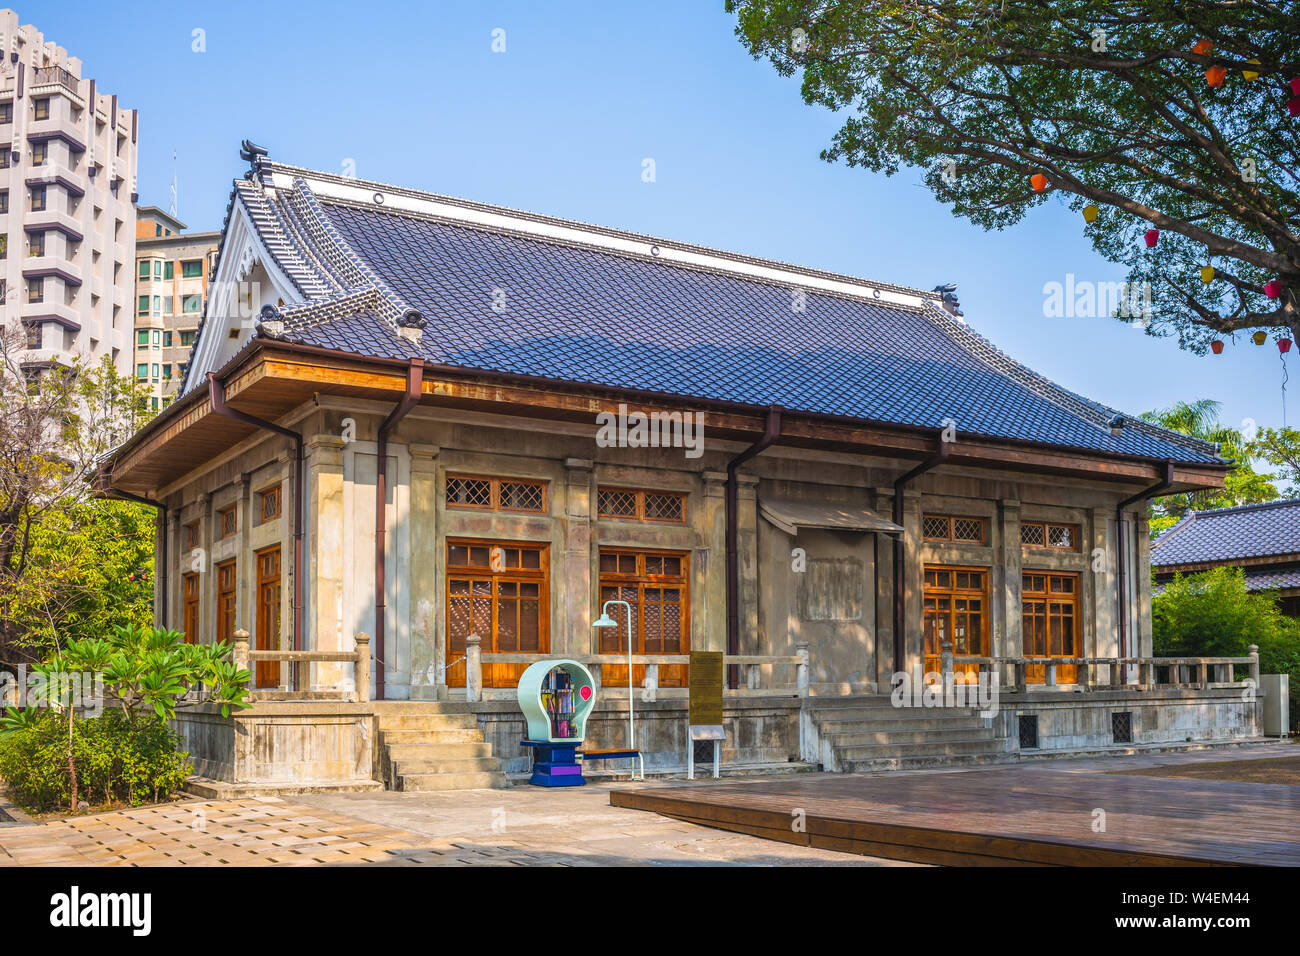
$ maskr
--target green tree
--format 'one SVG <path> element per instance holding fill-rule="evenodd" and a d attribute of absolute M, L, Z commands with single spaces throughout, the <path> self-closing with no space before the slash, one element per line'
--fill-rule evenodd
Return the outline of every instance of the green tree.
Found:
<path fill-rule="evenodd" d="M 1288 427 L 1278 428 L 1265 428 L 1260 430 L 1253 441 L 1247 447 L 1247 453 L 1281 469 L 1280 476 L 1291 485 L 1291 493 L 1300 493 L 1300 430 Z"/>
<path fill-rule="evenodd" d="M 1235 462 L 1225 477 L 1224 489 L 1204 489 L 1155 499 L 1147 505 L 1152 534 L 1159 534 L 1174 524 L 1190 510 L 1202 510 L 1263 502 L 1277 499 L 1281 494 L 1272 483 L 1273 475 L 1256 473 L 1251 464 L 1249 446 L 1240 432 L 1221 423 L 1217 415 L 1222 403 L 1207 399 L 1190 402 L 1178 402 L 1169 408 L 1146 412 L 1141 417 L 1150 422 L 1171 430 L 1221 445 L 1221 454 Z"/>
<path fill-rule="evenodd" d="M 987 228 L 1004 228 L 1054 198 L 1077 210 L 1100 210 L 1086 232 L 1100 255 L 1129 266 L 1130 289 L 1149 282 L 1155 315 L 1141 317 L 1151 335 L 1176 335 L 1182 347 L 1200 351 L 1219 334 L 1258 328 L 1300 339 L 1300 203 L 1296 202 L 1300 131 L 1287 106 L 1300 95 L 1299 16 L 1294 3 L 1201 0 L 726 0 L 738 19 L 737 34 L 755 58 L 767 57 L 784 76 L 801 71 L 803 99 L 810 104 L 851 112 L 822 158 L 893 175 L 904 166 L 924 168 L 928 187 L 957 214 Z M 1151 227 L 1161 232 L 1153 249 L 1143 239 Z M 1212 260 L 1216 271 L 1203 283 L 1200 269 Z M 1040 174 L 1042 191 L 1030 184 Z"/>

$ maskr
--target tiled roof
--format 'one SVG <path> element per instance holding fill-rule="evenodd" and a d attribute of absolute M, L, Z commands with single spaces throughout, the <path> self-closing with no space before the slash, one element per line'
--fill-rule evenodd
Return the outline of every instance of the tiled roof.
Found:
<path fill-rule="evenodd" d="M 603 244 L 593 226 L 591 242 L 566 241 L 522 228 L 516 230 L 314 193 L 301 170 L 292 171 L 292 187 L 264 191 L 261 182 L 239 182 L 241 196 L 255 191 L 251 217 L 267 249 L 305 295 L 308 306 L 284 313 L 284 336 L 297 342 L 384 358 L 413 357 L 461 368 L 757 406 L 779 405 L 792 411 L 935 429 L 952 419 L 959 433 L 1115 454 L 1210 464 L 1220 461 L 1211 446 L 1130 418 L 1118 438 L 1106 427 L 1115 410 L 1070 393 L 1010 359 L 962 322 L 926 300 L 934 295 L 908 290 L 917 306 L 872 299 L 869 285 L 858 294 L 838 294 L 807 279 L 827 275 L 787 266 L 788 282 L 747 274 L 743 270 L 684 264 Z M 427 324 L 418 346 L 397 335 L 397 319 L 408 309 L 419 310 Z M 377 293 L 372 305 L 345 316 L 338 307 L 318 308 L 368 289 Z M 520 217 L 520 223 L 561 222 L 477 206 Z M 717 252 L 728 261 L 777 265 Z M 800 288 L 802 310 L 791 307 Z M 841 285 L 863 281 L 838 276 Z"/>
<path fill-rule="evenodd" d="M 1259 569 L 1246 568 L 1244 576 L 1244 581 L 1247 591 L 1255 591 L 1293 589 L 1300 589 L 1300 568 L 1274 569 L 1263 568 Z M 1164 592 L 1168 582 L 1155 582 L 1153 586 L 1153 592 L 1159 594 Z"/>
<path fill-rule="evenodd" d="M 1222 562 L 1300 552 L 1300 498 L 1203 511 L 1191 511 L 1152 543 L 1152 563 L 1156 568 L 1199 563 Z"/>

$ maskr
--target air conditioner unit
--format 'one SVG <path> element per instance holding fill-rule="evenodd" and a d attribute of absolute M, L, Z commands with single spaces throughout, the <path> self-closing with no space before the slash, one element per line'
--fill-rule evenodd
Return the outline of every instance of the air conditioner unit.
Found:
<path fill-rule="evenodd" d="M 1287 736 L 1290 726 L 1289 711 L 1289 674 L 1261 674 L 1259 689 L 1263 696 L 1262 733 L 1266 736 Z"/>

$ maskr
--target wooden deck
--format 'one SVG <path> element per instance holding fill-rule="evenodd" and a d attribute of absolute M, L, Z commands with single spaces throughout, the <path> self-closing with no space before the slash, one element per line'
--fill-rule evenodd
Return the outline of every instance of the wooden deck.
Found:
<path fill-rule="evenodd" d="M 613 806 L 647 810 L 687 821 L 785 842 L 899 860 L 946 865 L 1181 866 L 1193 865 L 1300 866 L 1300 786 L 1121 775 L 1092 771 L 1018 767 L 957 772 L 867 775 L 816 774 L 735 783 L 619 789 L 610 793 Z M 1093 831 L 1096 810 L 1104 811 L 1105 832 Z"/>

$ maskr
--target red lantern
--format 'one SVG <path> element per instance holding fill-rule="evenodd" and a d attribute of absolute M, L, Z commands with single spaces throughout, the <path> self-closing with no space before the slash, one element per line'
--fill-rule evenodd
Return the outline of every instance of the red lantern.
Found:
<path fill-rule="evenodd" d="M 1148 248 L 1154 248 L 1157 243 L 1159 235 L 1159 230 L 1153 228 L 1146 231 L 1144 236 L 1145 242 Z"/>
<path fill-rule="evenodd" d="M 1276 279 L 1268 281 L 1264 286 L 1265 295 L 1270 299 L 1275 299 L 1279 297 L 1281 289 L 1280 281 Z"/>
<path fill-rule="evenodd" d="M 1221 86 L 1227 73 L 1226 67 L 1216 65 L 1206 70 L 1205 77 L 1208 85 L 1213 88 L 1217 88 Z"/>
<path fill-rule="evenodd" d="M 1292 343 L 1292 340 L 1288 338 L 1282 338 L 1277 341 L 1277 343 L 1280 353 L 1284 354 L 1289 351 Z"/>
<path fill-rule="evenodd" d="M 1298 96 L 1292 100 L 1287 100 L 1286 111 L 1293 116 L 1300 116 L 1300 96 Z"/>
<path fill-rule="evenodd" d="M 1213 48 L 1213 43 L 1207 39 L 1202 39 L 1193 46 L 1192 52 L 1199 55 L 1208 55 Z"/>
<path fill-rule="evenodd" d="M 1290 88 L 1294 95 L 1300 96 L 1300 77 L 1297 77 L 1289 82 Z"/>
<path fill-rule="evenodd" d="M 1030 179 L 1034 192 L 1041 193 L 1047 189 L 1048 185 L 1048 181 L 1046 175 L 1039 173 L 1035 173 Z"/>
<path fill-rule="evenodd" d="M 1220 340 L 1213 340 L 1211 343 L 1211 349 L 1216 356 L 1222 353 L 1224 348 L 1224 342 Z"/>

